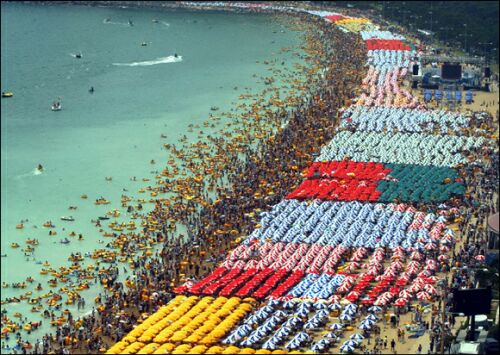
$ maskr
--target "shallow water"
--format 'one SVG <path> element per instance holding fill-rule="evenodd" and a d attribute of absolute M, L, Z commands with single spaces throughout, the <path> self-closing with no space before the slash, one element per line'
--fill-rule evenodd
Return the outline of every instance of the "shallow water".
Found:
<path fill-rule="evenodd" d="M 54 268 L 67 264 L 67 257 L 72 252 L 86 252 L 103 246 L 97 242 L 104 239 L 89 221 L 120 205 L 121 193 L 147 199 L 150 195 L 137 193 L 138 188 L 147 186 L 142 177 L 154 178 L 153 170 L 161 170 L 167 158 L 163 144 L 176 142 L 185 133 L 194 143 L 196 135 L 186 133 L 189 124 L 200 124 L 208 118 L 211 105 L 226 111 L 247 86 L 255 92 L 265 86 L 251 75 L 266 76 L 271 74 L 261 62 L 272 59 L 285 60 L 288 67 L 296 60 L 292 52 L 281 53 L 279 48 L 301 45 L 301 34 L 287 30 L 269 15 L 187 12 L 157 12 L 147 9 L 115 9 L 72 6 L 48 6 L 2 3 L 1 26 L 2 91 L 14 91 L 14 98 L 1 100 L 1 245 L 2 249 L 1 272 L 2 283 L 20 282 L 30 275 L 45 288 L 42 293 L 48 292 L 47 276 L 39 275 L 40 266 L 34 262 L 48 260 Z M 22 251 L 26 238 L 39 238 L 40 244 L 35 251 L 35 260 L 26 261 Z M 26 302 L 1 306 L 10 312 L 20 311 L 31 320 L 37 320 Z M 72 240 L 67 246 L 58 242 L 72 230 L 85 236 L 83 241 Z M 2 299 L 23 293 L 33 288 L 18 290 L 2 288 Z M 50 237 L 42 224 L 52 219 L 58 234 Z M 62 99 L 63 111 L 55 112 L 50 110 L 51 103 L 58 97 Z M 106 206 L 96 206 L 92 203 L 102 195 L 113 203 Z M 87 309 L 92 306 L 97 289 L 81 293 L 88 296 Z M 16 230 L 15 225 L 24 219 L 30 219 L 23 230 Z M 75 222 L 60 221 L 62 215 L 73 215 Z M 35 167 L 41 163 L 46 171 L 36 175 Z M 32 340 L 41 337 L 41 330 L 26 338 Z M 17 241 L 22 247 L 14 250 L 9 246 Z M 84 313 L 71 306 L 71 311 L 76 315 Z M 81 194 L 88 194 L 88 200 L 79 199 Z M 112 182 L 105 181 L 104 176 L 113 176 Z M 77 210 L 68 210 L 69 205 L 78 206 Z M 96 91 L 92 94 L 87 91 L 92 85 Z M 82 53 L 82 59 L 75 58 L 76 53 Z M 131 176 L 137 176 L 137 182 L 130 181 Z M 151 158 L 157 161 L 156 165 L 150 165 Z M 135 26 L 127 26 L 130 18 Z M 168 138 L 162 139 L 160 133 L 166 134 Z"/>

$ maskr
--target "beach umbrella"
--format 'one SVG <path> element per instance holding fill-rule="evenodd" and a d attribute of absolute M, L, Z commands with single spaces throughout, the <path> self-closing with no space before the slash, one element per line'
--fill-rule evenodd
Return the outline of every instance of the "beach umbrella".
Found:
<path fill-rule="evenodd" d="M 338 303 L 332 303 L 328 308 L 331 310 L 338 310 L 342 309 L 342 306 Z"/>
<path fill-rule="evenodd" d="M 330 329 L 333 330 L 339 330 L 344 328 L 344 325 L 340 323 L 334 323 L 334 325 L 333 323 L 331 327 L 330 325 Z"/>
<path fill-rule="evenodd" d="M 405 306 L 407 304 L 407 300 L 404 298 L 400 298 L 395 301 L 394 305 L 400 307 Z"/>
<path fill-rule="evenodd" d="M 353 310 L 356 311 L 357 309 L 357 305 L 351 303 L 351 304 L 346 305 L 345 310 L 349 310 L 349 311 Z"/>
<path fill-rule="evenodd" d="M 430 299 L 430 295 L 427 293 L 423 291 L 417 294 L 417 299 L 422 300 L 426 300 Z"/>
<path fill-rule="evenodd" d="M 358 345 L 358 342 L 353 340 L 349 340 L 343 343 L 345 344 L 342 345 L 349 345 L 355 347 Z"/>
<path fill-rule="evenodd" d="M 373 306 L 369 308 L 368 307 L 368 311 L 376 313 L 378 313 L 382 311 L 382 308 L 378 306 Z"/>
<path fill-rule="evenodd" d="M 439 262 L 440 261 L 444 261 L 449 259 L 449 256 L 444 254 L 440 255 L 438 257 Z"/>
<path fill-rule="evenodd" d="M 375 324 L 375 321 L 371 319 L 364 319 L 361 323 L 372 325 Z"/>
<path fill-rule="evenodd" d="M 354 351 L 355 348 L 353 346 L 344 344 L 344 346 L 343 344 L 340 348 L 340 350 L 343 352 L 350 352 Z"/>
<path fill-rule="evenodd" d="M 485 260 L 485 256 L 483 255 L 476 255 L 474 259 L 478 261 L 483 262 Z"/>
<path fill-rule="evenodd" d="M 425 284 L 424 287 L 425 291 L 432 295 L 437 294 L 437 291 L 434 286 L 433 286 L 429 284 Z"/>
<path fill-rule="evenodd" d="M 424 248 L 427 250 L 434 250 L 436 249 L 436 245 L 432 243 L 427 243 Z"/>
<path fill-rule="evenodd" d="M 402 290 L 399 294 L 399 297 L 402 298 L 410 298 L 412 296 L 410 292 L 406 290 Z"/>
<path fill-rule="evenodd" d="M 325 334 L 324 337 L 329 338 L 338 339 L 339 337 L 333 332 L 329 332 Z"/>
<path fill-rule="evenodd" d="M 359 341 L 364 339 L 364 336 L 358 333 L 352 335 L 351 334 L 350 339 L 353 340 Z"/>
<path fill-rule="evenodd" d="M 369 319 L 373 321 L 379 320 L 378 319 L 375 315 L 371 314 L 369 315 L 364 319 Z"/>
<path fill-rule="evenodd" d="M 367 323 L 361 323 L 361 326 L 360 324 L 359 329 L 366 330 L 367 330 L 371 329 L 371 325 Z"/>
<path fill-rule="evenodd" d="M 351 321 L 352 319 L 352 317 L 350 315 L 346 314 L 342 314 L 339 318 L 340 320 L 345 321 Z"/>

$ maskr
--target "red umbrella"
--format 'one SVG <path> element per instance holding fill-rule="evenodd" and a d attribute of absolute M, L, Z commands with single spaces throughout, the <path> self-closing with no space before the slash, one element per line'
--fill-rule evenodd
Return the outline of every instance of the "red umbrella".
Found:
<path fill-rule="evenodd" d="M 399 293 L 400 292 L 400 288 L 398 287 L 392 286 L 394 287 L 391 287 L 389 291 L 391 295 L 392 294 L 395 295 Z"/>
<path fill-rule="evenodd" d="M 430 276 L 426 278 L 425 281 L 430 284 L 433 284 L 437 282 L 437 278 L 434 276 Z"/>
<path fill-rule="evenodd" d="M 423 291 L 417 294 L 417 299 L 422 300 L 426 300 L 430 299 L 430 295 L 427 293 Z"/>
<path fill-rule="evenodd" d="M 410 298 L 412 296 L 410 292 L 406 290 L 402 290 L 399 294 L 399 297 L 402 298 Z"/>
<path fill-rule="evenodd" d="M 444 261 L 449 259 L 449 256 L 445 254 L 441 255 L 439 255 L 438 258 L 439 261 Z"/>
<path fill-rule="evenodd" d="M 426 284 L 425 286 L 424 284 L 424 288 L 428 293 L 432 294 L 436 294 L 437 292 L 437 291 L 434 286 L 430 285 L 431 284 Z"/>
<path fill-rule="evenodd" d="M 394 305 L 399 307 L 404 306 L 407 304 L 407 300 L 403 298 L 400 298 L 395 301 Z"/>

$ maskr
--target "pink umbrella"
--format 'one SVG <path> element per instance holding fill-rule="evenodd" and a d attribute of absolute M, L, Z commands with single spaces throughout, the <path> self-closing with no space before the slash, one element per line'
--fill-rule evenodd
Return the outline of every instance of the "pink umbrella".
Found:
<path fill-rule="evenodd" d="M 476 260 L 481 262 L 485 260 L 485 256 L 483 255 L 478 255 L 475 257 L 475 261 Z"/>
<path fill-rule="evenodd" d="M 439 248 L 440 251 L 446 253 L 450 251 L 450 247 L 449 247 L 445 245 L 441 245 Z"/>
<path fill-rule="evenodd" d="M 438 258 L 439 261 L 444 261 L 449 259 L 449 256 L 445 254 L 441 255 L 439 255 Z"/>
<path fill-rule="evenodd" d="M 432 243 L 428 243 L 423 247 L 427 250 L 432 250 L 436 249 L 436 245 Z"/>
<path fill-rule="evenodd" d="M 410 257 L 413 260 L 421 260 L 422 256 L 421 255 L 418 251 L 414 251 L 414 253 L 413 251 Z"/>

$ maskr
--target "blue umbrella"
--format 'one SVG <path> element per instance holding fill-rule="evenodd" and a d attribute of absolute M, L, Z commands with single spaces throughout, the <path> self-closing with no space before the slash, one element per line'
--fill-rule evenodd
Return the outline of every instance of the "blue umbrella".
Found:
<path fill-rule="evenodd" d="M 375 324 L 375 321 L 371 319 L 367 318 L 363 320 L 362 323 L 365 323 L 371 325 Z"/>
<path fill-rule="evenodd" d="M 354 315 L 356 312 L 356 310 L 351 308 L 350 309 L 346 309 L 341 313 L 343 314 Z"/>
<path fill-rule="evenodd" d="M 341 351 L 344 352 L 350 352 L 354 351 L 355 348 L 353 346 L 347 345 L 342 345 L 340 348 Z"/>
<path fill-rule="evenodd" d="M 355 341 L 353 340 L 349 340 L 343 343 L 345 344 L 342 345 L 349 345 L 355 347 L 359 344 Z"/>
<path fill-rule="evenodd" d="M 324 337 L 329 338 L 337 339 L 339 338 L 334 332 L 330 332 L 326 334 L 325 333 Z"/>
<path fill-rule="evenodd" d="M 264 349 L 275 350 L 277 346 L 277 344 L 270 339 L 270 340 L 266 341 L 263 345 L 263 347 Z"/>
<path fill-rule="evenodd" d="M 366 319 L 369 319 L 375 321 L 379 319 L 375 316 L 376 315 L 371 314 L 367 316 Z"/>
<path fill-rule="evenodd" d="M 342 306 L 338 303 L 334 303 L 330 305 L 329 308 L 331 310 L 338 310 L 342 309 Z"/>
<path fill-rule="evenodd" d="M 368 311 L 377 313 L 382 311 L 382 308 L 378 306 L 373 306 L 369 308 L 368 307 Z"/>
<path fill-rule="evenodd" d="M 352 303 L 348 304 L 345 308 L 347 310 L 357 310 L 357 305 L 356 305 Z"/>
<path fill-rule="evenodd" d="M 363 340 L 364 338 L 364 336 L 358 333 L 351 335 L 350 338 L 352 340 Z"/>
<path fill-rule="evenodd" d="M 371 329 L 371 325 L 367 323 L 361 323 L 361 326 L 360 324 L 359 329 L 366 330 L 367 330 Z"/>
<path fill-rule="evenodd" d="M 344 325 L 339 323 L 334 323 L 331 327 L 330 325 L 330 329 L 333 330 L 338 330 L 343 329 Z"/>

